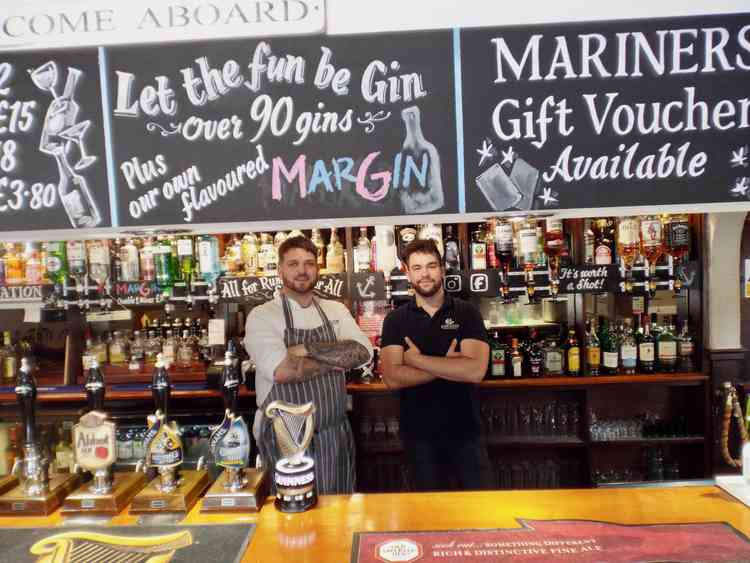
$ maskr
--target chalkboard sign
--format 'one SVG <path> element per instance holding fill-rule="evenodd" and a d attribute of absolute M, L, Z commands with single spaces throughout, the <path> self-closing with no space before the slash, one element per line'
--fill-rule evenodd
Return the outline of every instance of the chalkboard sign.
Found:
<path fill-rule="evenodd" d="M 277 276 L 250 276 L 246 277 L 221 277 L 217 283 L 217 294 L 220 301 L 229 302 L 234 301 L 238 302 L 261 303 L 272 299 L 275 291 L 283 286 L 281 278 Z M 314 289 L 316 295 L 328 299 L 342 300 L 349 297 L 346 274 L 324 274 L 319 277 Z"/>
<path fill-rule="evenodd" d="M 570 267 L 560 267 L 559 272 L 559 293 L 563 294 L 582 293 L 596 293 L 615 292 L 619 291 L 620 273 L 618 266 L 614 265 L 582 265 Z"/>
<path fill-rule="evenodd" d="M 96 49 L 80 50 L 0 54 L 0 230 L 70 229 L 104 227 L 111 225 L 110 219 L 98 58 Z"/>
<path fill-rule="evenodd" d="M 745 210 L 750 196 L 750 104 L 748 96 L 750 61 L 750 14 L 461 30 L 462 91 L 467 211 L 479 212 L 657 205 L 680 205 L 719 202 L 742 202 Z"/>
<path fill-rule="evenodd" d="M 450 32 L 432 32 L 385 35 L 201 42 L 174 45 L 113 48 L 107 51 L 112 109 L 117 198 L 121 224 L 129 226 L 218 222 L 370 217 L 457 211 L 454 89 Z"/>

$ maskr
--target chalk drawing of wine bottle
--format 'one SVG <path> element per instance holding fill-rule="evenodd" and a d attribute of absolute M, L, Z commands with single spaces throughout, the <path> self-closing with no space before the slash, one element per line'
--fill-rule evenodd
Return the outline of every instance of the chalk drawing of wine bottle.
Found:
<path fill-rule="evenodd" d="M 444 204 L 444 195 L 441 175 L 440 156 L 435 146 L 426 140 L 422 131 L 420 111 L 417 106 L 411 106 L 402 110 L 401 115 L 405 126 L 406 134 L 402 149 L 404 156 L 401 162 L 407 162 L 407 156 L 412 157 L 417 167 L 422 168 L 424 154 L 429 159 L 425 185 L 421 186 L 418 182 L 414 182 L 409 186 L 398 191 L 405 214 L 428 213 L 440 209 Z"/>
<path fill-rule="evenodd" d="M 55 90 L 59 79 L 58 66 L 54 61 L 50 61 L 28 72 L 38 88 L 51 94 L 53 99 L 46 113 L 40 139 L 39 151 L 54 157 L 59 169 L 58 194 L 73 228 L 90 228 L 98 226 L 102 219 L 96 203 L 88 187 L 87 179 L 76 172 L 88 167 L 96 161 L 97 157 L 87 154 L 85 148 L 85 135 L 91 124 L 90 120 L 76 121 L 80 108 L 73 95 L 83 74 L 81 70 L 68 66 L 66 82 L 61 96 Z M 78 146 L 80 155 L 77 162 L 72 166 L 68 161 L 71 145 Z"/>

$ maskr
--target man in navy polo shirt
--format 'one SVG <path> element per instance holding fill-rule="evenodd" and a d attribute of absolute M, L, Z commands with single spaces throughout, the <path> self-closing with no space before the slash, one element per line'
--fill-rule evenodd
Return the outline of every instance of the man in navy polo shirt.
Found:
<path fill-rule="evenodd" d="M 483 489 L 482 465 L 486 455 L 481 448 L 479 413 L 476 386 L 486 372 L 489 356 L 486 330 L 480 313 L 473 305 L 445 294 L 443 287 L 443 270 L 441 256 L 433 240 L 415 240 L 406 247 L 403 258 L 407 268 L 407 275 L 415 291 L 415 298 L 390 313 L 385 320 L 381 340 L 382 377 L 390 389 L 400 389 L 401 434 L 416 489 L 422 491 L 446 489 L 449 475 L 454 475 L 463 489 Z"/>

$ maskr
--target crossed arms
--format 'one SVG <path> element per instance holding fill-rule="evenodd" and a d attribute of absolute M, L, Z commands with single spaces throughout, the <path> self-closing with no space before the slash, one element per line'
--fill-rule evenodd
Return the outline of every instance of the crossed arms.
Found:
<path fill-rule="evenodd" d="M 398 345 L 389 345 L 381 348 L 382 376 L 387 386 L 392 389 L 421 385 L 438 378 L 459 382 L 478 383 L 484 377 L 489 357 L 489 346 L 485 342 L 475 339 L 464 339 L 461 343 L 461 352 L 456 352 L 457 340 L 453 340 L 445 356 L 429 356 L 422 353 L 407 336 L 405 340 L 408 348 Z"/>
<path fill-rule="evenodd" d="M 370 360 L 370 353 L 364 345 L 354 340 L 342 340 L 334 342 L 319 342 L 296 345 L 287 349 L 287 354 L 274 370 L 274 381 L 280 383 L 301 382 L 319 376 L 334 369 L 350 369 L 360 366 Z"/>

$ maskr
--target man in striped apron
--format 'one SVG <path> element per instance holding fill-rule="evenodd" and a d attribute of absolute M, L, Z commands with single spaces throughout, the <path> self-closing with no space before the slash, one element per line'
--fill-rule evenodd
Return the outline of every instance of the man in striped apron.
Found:
<path fill-rule="evenodd" d="M 359 328 L 346 307 L 339 302 L 316 298 L 313 292 L 318 275 L 317 248 L 306 237 L 292 237 L 279 246 L 279 271 L 283 287 L 272 300 L 251 310 L 246 323 L 245 345 L 256 366 L 256 399 L 258 407 L 253 428 L 264 466 L 272 470 L 279 457 L 271 422 L 263 413 L 270 402 L 280 400 L 300 405 L 312 401 L 316 407 L 314 435 L 309 453 L 315 461 L 318 490 L 319 494 L 343 494 L 353 492 L 355 479 L 353 435 L 346 414 L 345 370 L 358 367 L 370 361 L 372 354 L 371 342 Z"/>

